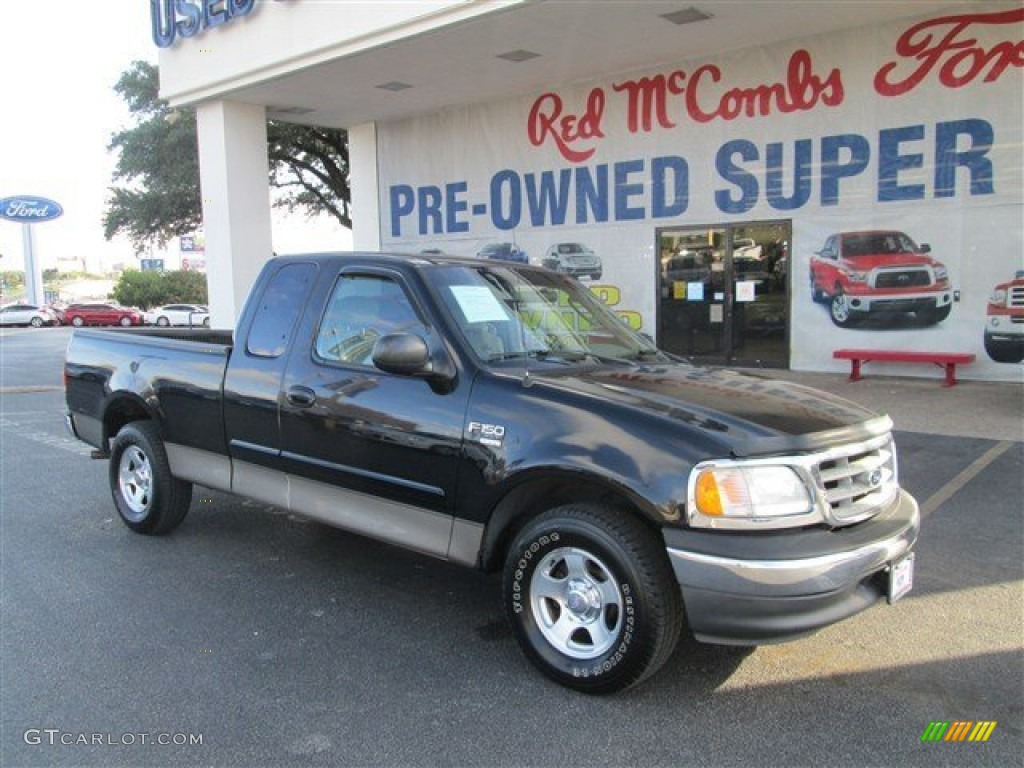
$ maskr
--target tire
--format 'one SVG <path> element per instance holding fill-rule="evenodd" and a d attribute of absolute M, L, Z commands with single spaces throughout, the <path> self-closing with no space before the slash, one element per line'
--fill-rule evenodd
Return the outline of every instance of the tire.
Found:
<path fill-rule="evenodd" d="M 181 524 L 188 511 L 192 495 L 192 484 L 178 479 L 172 475 L 164 446 L 157 425 L 147 421 L 135 421 L 123 427 L 113 441 L 109 466 L 109 481 L 115 506 L 125 525 L 137 533 L 155 535 L 167 534 Z"/>
<path fill-rule="evenodd" d="M 123 327 L 127 327 L 132 325 L 132 321 L 130 317 L 124 316 L 119 319 L 118 324 Z"/>
<path fill-rule="evenodd" d="M 33 316 L 30 321 L 30 325 L 35 328 L 41 328 L 44 324 L 43 319 L 37 316 Z"/>
<path fill-rule="evenodd" d="M 506 559 L 503 586 L 505 607 L 522 651 L 548 678 L 577 691 L 595 694 L 613 693 L 643 681 L 663 665 L 674 650 L 682 628 L 683 612 L 681 594 L 662 547 L 650 529 L 626 512 L 594 504 L 572 504 L 550 510 L 526 524 L 510 546 Z"/>
<path fill-rule="evenodd" d="M 985 350 L 990 359 L 995 362 L 1004 363 L 1019 363 L 1024 361 L 1024 341 L 999 341 L 991 337 L 987 332 L 984 336 L 984 344 Z"/>
<path fill-rule="evenodd" d="M 209 317 L 205 317 L 202 322 L 203 327 L 208 328 L 210 327 L 210 319 Z"/>
<path fill-rule="evenodd" d="M 848 299 L 841 289 L 837 289 L 835 293 L 832 297 L 829 306 L 829 313 L 833 323 L 840 328 L 849 328 L 857 324 L 861 314 L 850 308 Z"/>
<path fill-rule="evenodd" d="M 943 307 L 922 310 L 915 313 L 919 320 L 926 325 L 934 325 L 945 320 L 951 314 L 952 305 L 948 304 Z"/>
<path fill-rule="evenodd" d="M 84 324 L 84 319 L 80 316 L 74 316 L 71 321 L 71 324 L 75 327 L 82 327 Z"/>
<path fill-rule="evenodd" d="M 812 274 L 810 281 L 810 288 L 812 301 L 815 303 L 826 303 L 828 296 L 816 286 L 816 282 Z"/>
<path fill-rule="evenodd" d="M 160 327 L 169 327 L 170 323 L 167 317 L 163 316 L 157 317 L 156 325 Z"/>

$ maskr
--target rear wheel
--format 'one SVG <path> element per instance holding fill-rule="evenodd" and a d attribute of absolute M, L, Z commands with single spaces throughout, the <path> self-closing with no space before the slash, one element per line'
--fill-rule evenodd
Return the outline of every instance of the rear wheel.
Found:
<path fill-rule="evenodd" d="M 74 327 L 82 327 L 84 324 L 84 319 L 80 316 L 73 316 L 71 323 Z"/>
<path fill-rule="evenodd" d="M 156 324 L 161 327 L 165 327 L 169 326 L 169 319 L 165 316 L 161 316 L 157 318 Z"/>
<path fill-rule="evenodd" d="M 507 611 L 522 651 L 546 676 L 565 686 L 588 693 L 610 693 L 637 684 L 658 670 L 671 655 L 681 631 L 683 610 L 680 592 L 664 552 L 651 530 L 627 512 L 595 504 L 571 504 L 551 510 L 528 523 L 514 540 L 507 554 L 504 575 L 504 592 Z"/>
<path fill-rule="evenodd" d="M 191 502 L 192 484 L 175 478 L 171 472 L 165 448 L 156 425 L 146 421 L 131 422 L 121 429 L 113 442 L 109 467 L 109 480 L 115 506 L 124 523 L 131 529 L 139 533 L 158 535 L 170 532 L 181 523 L 188 511 Z"/>
<path fill-rule="evenodd" d="M 30 321 L 30 325 L 35 328 L 39 328 L 43 326 L 44 322 L 42 318 L 37 316 L 33 316 Z"/>

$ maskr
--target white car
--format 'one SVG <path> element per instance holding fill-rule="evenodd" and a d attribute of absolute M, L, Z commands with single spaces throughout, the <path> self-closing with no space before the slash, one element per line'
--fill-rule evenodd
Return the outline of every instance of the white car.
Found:
<path fill-rule="evenodd" d="M 561 273 L 581 277 L 588 277 L 594 280 L 599 280 L 602 275 L 602 261 L 588 246 L 570 241 L 553 245 L 547 251 L 542 261 L 543 266 Z"/>
<path fill-rule="evenodd" d="M 209 311 L 206 306 L 189 304 L 170 304 L 144 312 L 144 322 L 148 325 L 155 325 L 163 327 L 172 326 L 209 326 Z"/>
<path fill-rule="evenodd" d="M 733 245 L 733 252 L 734 258 L 739 258 L 751 260 L 761 260 L 763 253 L 763 247 L 757 244 L 753 239 L 745 238 L 739 238 L 734 240 Z"/>
<path fill-rule="evenodd" d="M 17 303 L 0 308 L 0 326 L 9 326 L 24 325 L 38 328 L 47 325 L 55 325 L 59 324 L 56 314 L 46 307 L 41 307 L 31 304 Z"/>

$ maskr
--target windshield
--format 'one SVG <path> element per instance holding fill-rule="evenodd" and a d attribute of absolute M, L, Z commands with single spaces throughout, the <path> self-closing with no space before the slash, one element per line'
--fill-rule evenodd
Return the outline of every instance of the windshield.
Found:
<path fill-rule="evenodd" d="M 635 333 L 589 290 L 574 280 L 544 271 L 482 264 L 478 267 L 446 265 L 428 271 L 429 277 L 456 326 L 477 357 L 484 362 L 529 358 L 563 363 L 660 359 L 661 355 L 650 341 Z"/>
<path fill-rule="evenodd" d="M 873 233 L 852 234 L 843 236 L 843 255 L 847 257 L 868 256 L 887 254 L 913 254 L 918 252 L 918 247 L 910 237 L 900 232 L 871 232 Z"/>

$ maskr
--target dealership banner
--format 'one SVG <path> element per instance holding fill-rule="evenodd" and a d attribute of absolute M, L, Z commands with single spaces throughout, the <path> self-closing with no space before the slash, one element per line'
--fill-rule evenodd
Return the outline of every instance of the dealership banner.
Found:
<path fill-rule="evenodd" d="M 835 370 L 830 352 L 841 345 L 976 352 L 982 377 L 1020 380 L 1021 369 L 1013 349 L 1024 341 L 1024 320 L 1013 322 L 1013 281 L 1024 276 L 1022 119 L 1024 84 L 1024 8 L 980 2 L 975 13 L 933 16 L 737 51 L 525 96 L 521 99 L 468 106 L 378 126 L 382 242 L 386 249 L 415 252 L 436 249 L 460 255 L 520 259 L 552 265 L 562 253 L 580 253 L 594 264 L 584 276 L 634 327 L 655 333 L 659 274 L 656 232 L 665 228 L 785 220 L 793 222 L 788 255 L 791 362 L 793 368 Z M 838 295 L 863 297 L 849 306 L 863 315 L 883 306 L 885 279 L 907 296 L 942 290 L 926 312 L 911 303 L 891 307 L 915 310 L 932 322 L 860 326 L 828 321 L 831 301 Z M 889 270 L 877 253 L 869 269 L 856 267 L 857 249 L 899 248 L 898 241 L 921 256 L 915 269 Z M 1002 294 L 1002 318 L 992 331 L 993 303 Z M 851 236 L 872 231 L 890 235 L 884 239 Z"/>

